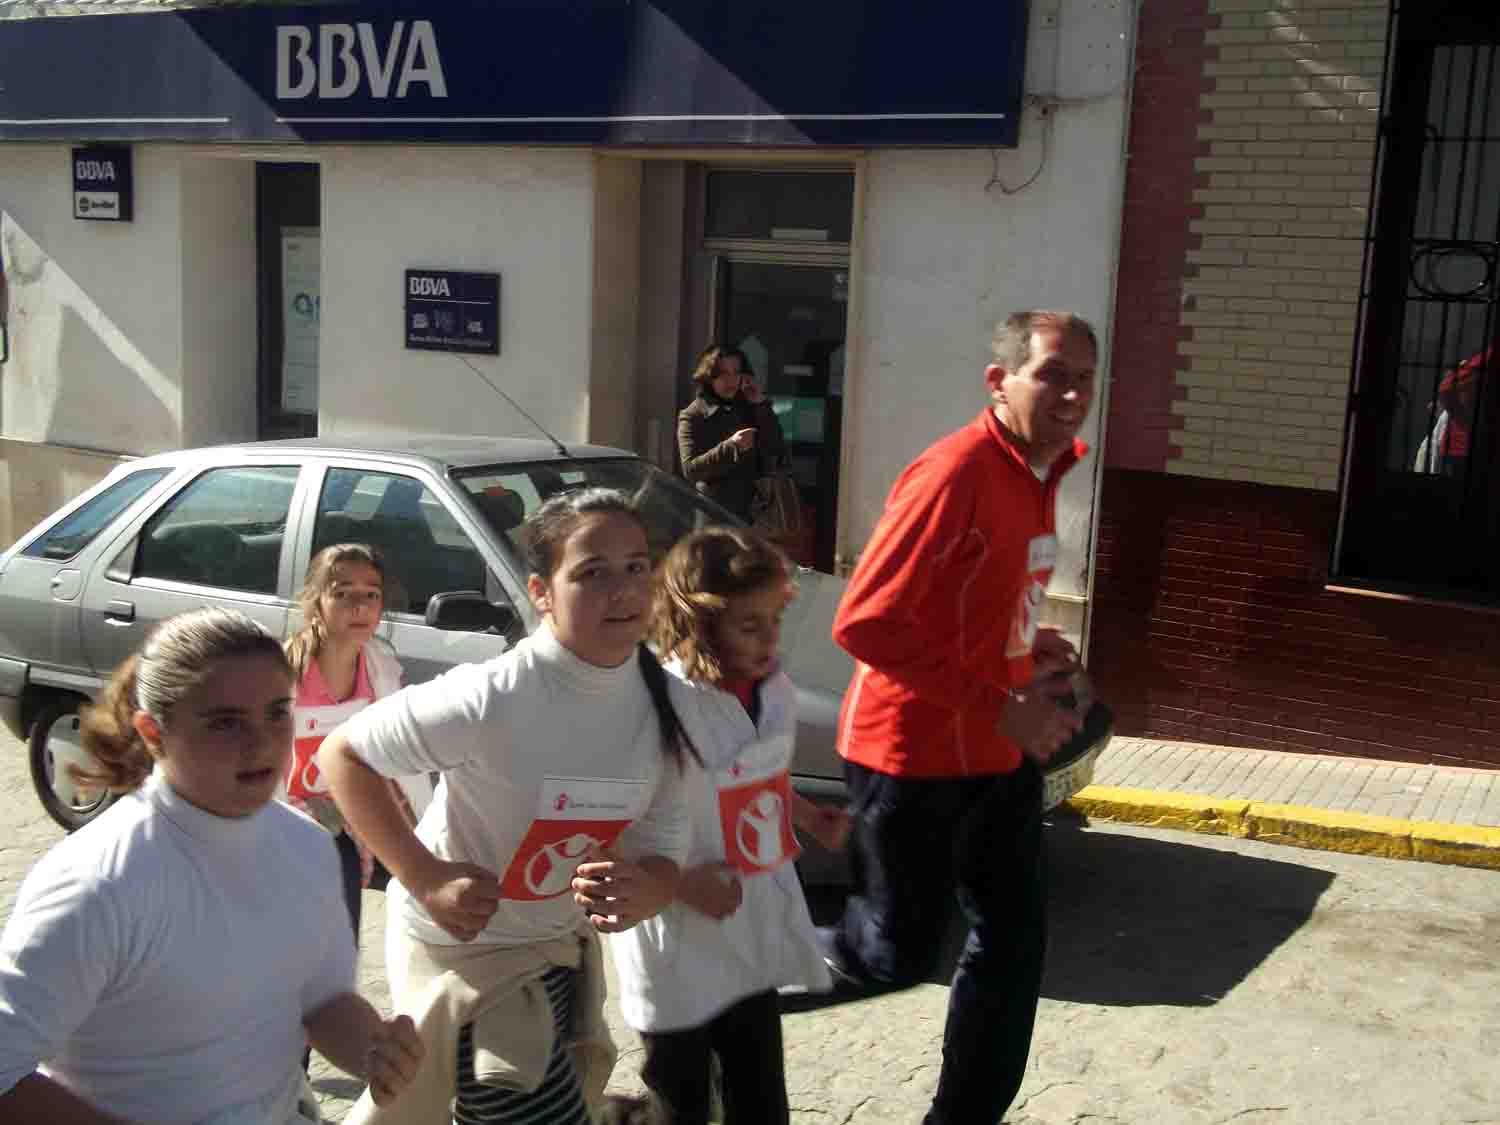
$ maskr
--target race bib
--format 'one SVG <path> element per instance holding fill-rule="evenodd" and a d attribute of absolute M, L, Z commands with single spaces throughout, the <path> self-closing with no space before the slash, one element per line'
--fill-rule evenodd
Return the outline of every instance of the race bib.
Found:
<path fill-rule="evenodd" d="M 517 848 L 501 880 L 501 897 L 513 901 L 542 901 L 568 892 L 576 867 L 591 850 L 611 847 L 625 828 L 643 812 L 648 795 L 647 781 L 546 777 L 541 788 L 536 816 Z"/>
<path fill-rule="evenodd" d="M 329 796 L 329 787 L 317 765 L 315 756 L 323 741 L 335 728 L 367 707 L 370 701 L 366 699 L 353 699 L 340 704 L 324 706 L 300 707 L 294 709 L 295 738 L 293 755 L 286 781 L 287 795 L 300 800 Z"/>
<path fill-rule="evenodd" d="M 754 744 L 741 751 L 733 765 L 714 774 L 726 861 L 746 875 L 772 870 L 797 857 L 801 850 L 791 821 L 792 793 L 790 777 L 791 739 L 785 736 Z"/>
<path fill-rule="evenodd" d="M 1028 545 L 1027 577 L 1014 613 L 1006 650 L 1007 659 L 1018 659 L 1030 655 L 1044 608 L 1047 587 L 1057 560 L 1058 544 L 1056 536 L 1050 533 L 1033 538 Z"/>

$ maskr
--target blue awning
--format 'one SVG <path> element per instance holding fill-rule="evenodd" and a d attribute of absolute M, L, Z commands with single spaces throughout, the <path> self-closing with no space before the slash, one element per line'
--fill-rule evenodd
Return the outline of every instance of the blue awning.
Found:
<path fill-rule="evenodd" d="M 160 140 L 740 146 L 1010 146 L 1016 144 L 1022 95 L 1026 21 L 1024 0 L 936 0 L 925 5 L 879 0 L 445 0 L 443 4 L 359 3 L 314 7 L 260 7 L 0 21 L 0 140 Z"/>

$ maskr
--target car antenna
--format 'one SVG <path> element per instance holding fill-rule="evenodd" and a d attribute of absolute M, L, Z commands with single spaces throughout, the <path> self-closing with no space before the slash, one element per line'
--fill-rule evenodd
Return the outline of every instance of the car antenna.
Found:
<path fill-rule="evenodd" d="M 461 355 L 456 355 L 457 358 L 473 371 L 483 382 L 499 395 L 514 409 L 550 441 L 559 455 L 571 459 L 572 455 L 562 442 L 546 429 L 510 396 L 489 379 L 481 370 Z"/>

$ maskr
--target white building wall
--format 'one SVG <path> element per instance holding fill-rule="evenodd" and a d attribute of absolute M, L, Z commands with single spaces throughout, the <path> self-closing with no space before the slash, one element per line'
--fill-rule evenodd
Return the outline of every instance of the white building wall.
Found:
<path fill-rule="evenodd" d="M 321 435 L 415 431 L 536 437 L 535 430 L 453 354 L 404 349 L 404 270 L 411 267 L 496 272 L 501 275 L 500 356 L 464 356 L 563 441 L 587 437 L 593 303 L 595 157 L 587 150 L 413 147 L 383 147 L 318 149 L 322 170 L 322 242 L 319 429 Z"/>
<path fill-rule="evenodd" d="M 639 159 L 599 156 L 594 164 L 593 252 L 591 343 L 588 439 L 597 443 L 625 448 L 635 447 L 636 407 L 639 390 L 635 376 L 638 341 L 640 295 L 642 287 L 642 168 Z"/>
<path fill-rule="evenodd" d="M 1071 0 L 1033 6 L 1027 90 L 1035 97 L 1056 99 L 1045 110 L 1035 101 L 1023 119 L 1020 144 L 1016 150 L 874 150 L 862 161 L 854 286 L 856 302 L 845 420 L 839 552 L 850 559 L 864 548 L 894 477 L 932 440 L 966 423 L 989 401 L 983 378 L 994 323 L 1012 311 L 1028 308 L 1067 308 L 1090 319 L 1100 334 L 1101 369 L 1095 403 L 1082 436 L 1094 450 L 1065 480 L 1058 507 L 1061 552 L 1051 591 L 1066 600 L 1086 597 L 1089 581 L 1088 557 L 1108 376 L 1106 364 L 1123 183 L 1129 41 L 1133 8 L 1126 0 Z"/>
<path fill-rule="evenodd" d="M 70 145 L 6 145 L 0 152 L 0 253 L 9 286 L 10 361 L 0 371 L 0 431 L 6 439 L 84 446 L 129 453 L 153 452 L 180 444 L 182 404 L 182 267 L 180 227 L 181 153 L 161 146 L 134 146 L 135 217 L 133 222 L 98 222 L 73 219 Z"/>
<path fill-rule="evenodd" d="M 248 159 L 185 155 L 181 172 L 182 346 L 182 446 L 193 446 L 254 439 L 257 435 L 257 357 L 258 353 L 255 224 L 255 165 Z"/>

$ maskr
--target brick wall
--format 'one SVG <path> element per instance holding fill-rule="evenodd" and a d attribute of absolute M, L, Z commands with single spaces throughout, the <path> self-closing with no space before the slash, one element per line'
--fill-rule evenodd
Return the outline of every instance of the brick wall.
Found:
<path fill-rule="evenodd" d="M 1204 70 L 1218 55 L 1205 36 L 1220 23 L 1205 0 L 1145 0 L 1137 34 L 1115 310 L 1106 463 L 1114 467 L 1163 470 L 1172 454 L 1171 436 L 1183 427 L 1184 417 L 1172 412 L 1172 404 L 1187 398 L 1187 390 L 1177 385 L 1178 343 L 1192 337 L 1192 328 L 1183 323 L 1183 282 L 1189 266 L 1189 252 L 1199 246 L 1201 238 L 1188 224 L 1203 215 L 1203 205 L 1194 201 L 1194 189 L 1208 180 L 1195 174 L 1195 160 L 1210 153 L 1209 142 L 1196 136 L 1203 113 L 1199 100 L 1215 86 Z"/>
<path fill-rule="evenodd" d="M 1107 462 L 1118 467 L 1163 468 L 1172 473 L 1325 489 L 1336 488 L 1386 34 L 1387 0 L 1204 0 L 1201 12 L 1183 0 L 1146 0 L 1141 17 L 1114 353 L 1115 398 L 1134 401 L 1111 409 Z M 1163 405 L 1176 422 L 1163 427 L 1158 417 Z M 1194 152 L 1191 170 L 1181 164 L 1187 150 Z M 1185 98 L 1195 91 L 1198 99 L 1189 114 Z"/>
<path fill-rule="evenodd" d="M 1337 499 L 1334 493 L 1107 468 L 1102 482 L 1100 538 L 1090 634 L 1090 666 L 1101 695 L 1117 709 L 1119 733 L 1273 749 L 1453 764 L 1500 766 L 1500 617 L 1472 610 L 1413 604 L 1324 591 Z"/>

